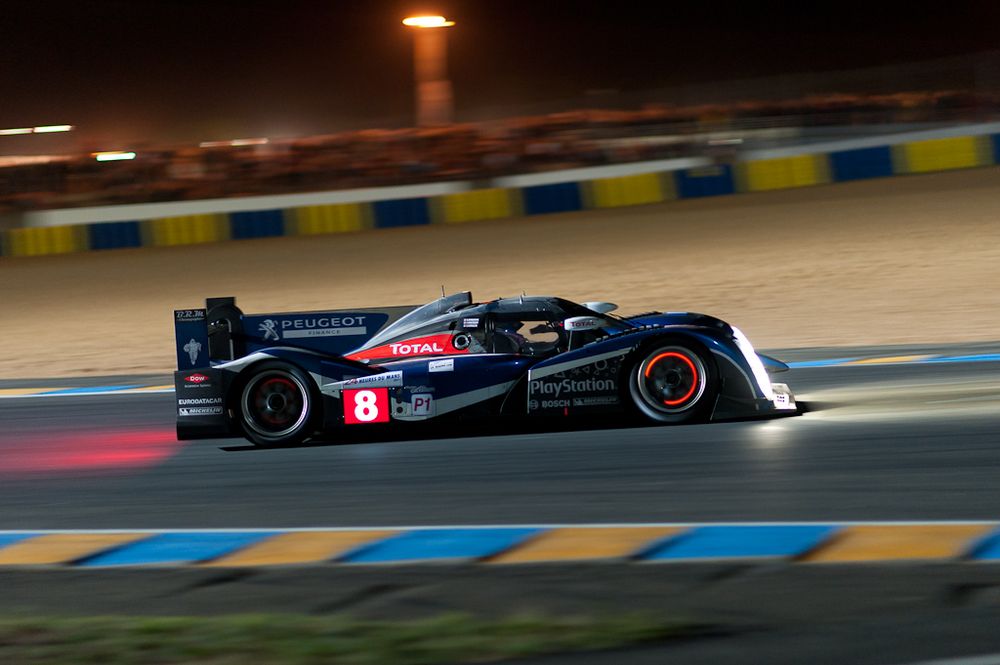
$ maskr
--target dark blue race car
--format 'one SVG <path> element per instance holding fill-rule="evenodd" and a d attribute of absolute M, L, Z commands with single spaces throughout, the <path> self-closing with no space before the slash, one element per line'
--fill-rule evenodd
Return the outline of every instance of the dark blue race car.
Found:
<path fill-rule="evenodd" d="M 788 370 L 782 362 L 757 354 L 742 332 L 719 319 L 696 313 L 654 312 L 626 317 L 611 315 L 617 306 L 606 302 L 575 303 L 556 297 L 520 296 L 475 304 L 468 292 L 447 296 L 423 306 L 248 315 L 240 311 L 233 298 L 209 298 L 205 308 L 174 311 L 178 369 L 175 375 L 178 439 L 243 436 L 259 446 L 295 445 L 316 436 L 329 437 L 344 428 L 480 418 L 626 416 L 655 423 L 673 424 L 796 412 L 795 400 L 786 385 L 771 382 L 768 374 Z"/>

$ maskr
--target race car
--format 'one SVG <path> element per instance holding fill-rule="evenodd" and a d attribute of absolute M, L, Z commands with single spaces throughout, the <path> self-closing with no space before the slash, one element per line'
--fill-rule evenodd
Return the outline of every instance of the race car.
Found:
<path fill-rule="evenodd" d="M 712 316 L 683 312 L 652 312 L 624 317 L 614 315 L 616 304 L 600 301 L 578 304 L 558 297 L 525 295 L 477 303 L 464 291 L 423 305 L 289 313 L 243 314 L 233 298 L 208 298 L 205 308 L 175 310 L 177 437 L 183 439 L 243 437 L 260 446 L 288 446 L 362 427 L 401 427 L 425 421 L 458 423 L 478 418 L 597 418 L 623 416 L 658 424 L 676 424 L 794 413 L 796 403 L 787 385 L 771 382 L 769 374 L 787 370 L 785 363 L 757 353 L 742 331 Z"/>

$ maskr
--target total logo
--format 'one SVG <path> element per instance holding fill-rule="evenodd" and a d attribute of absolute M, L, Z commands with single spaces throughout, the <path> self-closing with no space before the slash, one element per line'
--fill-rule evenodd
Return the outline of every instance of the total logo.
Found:
<path fill-rule="evenodd" d="M 442 347 L 438 342 L 422 343 L 394 343 L 389 345 L 393 356 L 398 356 L 421 355 L 437 353 L 445 353 Z"/>
<path fill-rule="evenodd" d="M 209 380 L 209 377 L 199 373 L 195 373 L 187 376 L 184 379 L 185 382 L 198 384 Z"/>
<path fill-rule="evenodd" d="M 349 354 L 348 358 L 359 361 L 393 357 L 410 357 L 439 354 L 466 354 L 470 352 L 469 343 L 461 344 L 461 340 L 469 335 L 460 334 L 453 337 L 449 334 L 435 334 L 387 344 Z"/>

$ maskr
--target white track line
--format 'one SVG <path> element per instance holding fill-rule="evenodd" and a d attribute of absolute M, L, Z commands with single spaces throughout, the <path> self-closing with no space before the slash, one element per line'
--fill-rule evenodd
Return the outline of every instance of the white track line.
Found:
<path fill-rule="evenodd" d="M 127 533 L 220 533 L 299 532 L 305 533 L 316 532 L 399 530 L 528 528 L 534 529 L 589 528 L 615 529 L 620 528 L 655 527 L 693 528 L 710 526 L 741 527 L 809 526 L 851 527 L 856 526 L 935 526 L 939 525 L 990 526 L 1000 527 L 1000 522 L 993 520 L 884 521 L 840 521 L 833 520 L 806 522 L 712 522 L 690 523 L 681 522 L 649 523 L 516 524 L 428 525 L 334 527 L 275 527 L 219 528 L 173 528 L 157 529 L 153 528 L 77 529 L 32 529 L 0 530 L 0 534 L 68 534 L 81 533 L 104 534 Z"/>

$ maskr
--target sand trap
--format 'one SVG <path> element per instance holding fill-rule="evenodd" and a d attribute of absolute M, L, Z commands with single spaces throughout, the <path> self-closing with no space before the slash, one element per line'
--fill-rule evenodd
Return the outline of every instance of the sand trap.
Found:
<path fill-rule="evenodd" d="M 653 309 L 699 311 L 716 315 L 742 327 L 759 347 L 983 341 L 1000 339 L 1000 170 L 990 169 L 907 177 L 785 191 L 511 220 L 303 238 L 283 238 L 189 247 L 98 252 L 71 256 L 0 260 L 0 337 L 4 345 L 0 379 L 168 371 L 173 369 L 172 309 L 201 306 L 206 296 L 234 295 L 247 312 L 419 303 L 436 298 L 443 283 L 449 291 L 470 290 L 479 300 L 522 292 L 617 301 L 624 312 Z"/>

